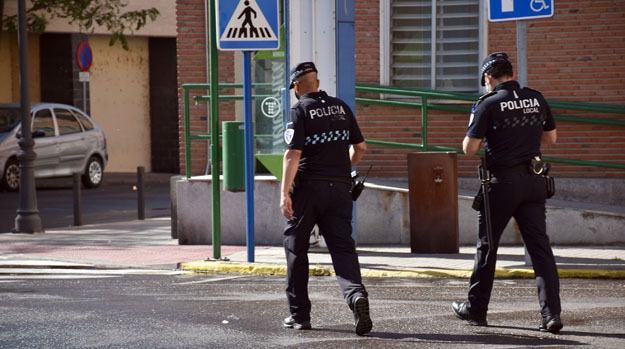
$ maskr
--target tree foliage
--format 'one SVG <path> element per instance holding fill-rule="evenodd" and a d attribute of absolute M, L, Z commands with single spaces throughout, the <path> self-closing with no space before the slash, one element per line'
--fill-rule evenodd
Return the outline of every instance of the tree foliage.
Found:
<path fill-rule="evenodd" d="M 152 8 L 130 11 L 124 11 L 128 4 L 126 0 L 33 0 L 29 2 L 31 7 L 26 10 L 27 22 L 27 29 L 31 32 L 41 33 L 45 30 L 50 20 L 57 18 L 64 19 L 71 24 L 77 24 L 81 31 L 92 32 L 96 26 L 104 28 L 111 33 L 110 45 L 120 42 L 124 49 L 128 49 L 128 43 L 126 35 L 142 28 L 150 21 L 154 21 L 160 13 L 156 8 Z M 3 12 L 5 0 L 0 0 L 0 30 L 17 31 L 17 15 L 6 16 Z"/>

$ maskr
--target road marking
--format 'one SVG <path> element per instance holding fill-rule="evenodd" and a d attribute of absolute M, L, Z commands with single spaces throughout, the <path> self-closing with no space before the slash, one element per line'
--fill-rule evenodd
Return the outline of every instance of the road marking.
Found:
<path fill-rule="evenodd" d="M 88 275 L 66 274 L 58 274 L 56 275 L 0 275 L 0 283 L 17 282 L 21 280 L 36 280 L 51 279 L 58 280 L 81 279 L 109 278 L 118 278 L 122 275 Z"/>
<path fill-rule="evenodd" d="M 249 275 L 239 275 L 237 276 L 233 276 L 217 278 L 208 279 L 193 281 L 177 283 L 174 283 L 174 285 L 184 285 L 199 284 L 229 280 L 250 277 Z"/>

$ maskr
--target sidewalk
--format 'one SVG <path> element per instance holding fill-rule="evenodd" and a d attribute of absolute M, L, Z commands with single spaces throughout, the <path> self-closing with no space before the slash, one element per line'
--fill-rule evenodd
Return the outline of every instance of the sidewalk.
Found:
<path fill-rule="evenodd" d="M 43 234 L 0 234 L 0 268 L 20 268 L 24 267 L 53 268 L 74 264 L 74 268 L 164 268 L 213 273 L 247 273 L 265 275 L 285 275 L 286 266 L 283 246 L 256 246 L 254 263 L 248 263 L 247 246 L 221 246 L 221 260 L 212 260 L 212 245 L 178 245 L 177 240 L 171 239 L 170 218 L 151 219 L 48 230 Z M 357 246 L 363 275 L 367 277 L 449 277 L 468 278 L 473 265 L 475 248 L 471 246 L 461 246 L 459 254 L 411 254 L 409 246 Z M 564 278 L 625 278 L 625 247 L 587 246 L 561 247 L 557 245 L 554 249 L 560 274 Z M 498 253 L 497 277 L 533 277 L 533 270 L 524 263 L 524 247 L 501 246 Z M 311 275 L 332 275 L 330 256 L 325 248 L 315 247 L 309 253 Z"/>

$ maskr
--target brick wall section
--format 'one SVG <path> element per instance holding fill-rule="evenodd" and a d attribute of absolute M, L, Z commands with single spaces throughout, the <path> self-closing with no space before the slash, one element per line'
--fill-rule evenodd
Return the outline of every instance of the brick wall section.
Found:
<path fill-rule="evenodd" d="M 527 31 L 528 45 L 528 86 L 540 90 L 548 100 L 563 100 L 625 105 L 625 5 L 624 1 L 594 1 L 590 3 L 568 0 L 561 0 L 556 3 L 554 17 L 528 21 Z M 556 145 L 542 148 L 546 156 L 625 163 L 625 127 L 584 124 L 561 121 L 557 125 L 559 139 Z M 509 53 L 516 68 L 516 27 L 514 22 L 489 23 L 489 51 L 505 51 Z M 569 177 L 624 177 L 625 171 L 557 164 L 554 173 Z M 554 109 L 554 114 L 572 114 L 578 116 L 611 119 L 625 119 L 625 115 L 566 111 Z"/>
<path fill-rule="evenodd" d="M 380 80 L 379 46 L 380 42 L 379 35 L 379 1 L 375 0 L 369 1 L 355 1 L 355 58 L 357 63 L 356 70 L 356 79 L 357 83 L 367 83 L 378 84 Z"/>
<path fill-rule="evenodd" d="M 592 102 L 625 105 L 625 8 L 622 1 L 594 1 L 590 4 L 571 0 L 559 0 L 556 5 L 554 18 L 528 21 L 528 46 L 529 86 L 541 90 L 547 99 Z M 606 161 L 625 164 L 625 127 L 558 122 L 559 141 L 557 145 L 542 148 L 546 156 L 576 159 Z M 411 108 L 359 106 L 357 111 L 360 123 L 366 138 L 412 143 L 420 143 L 420 110 Z M 377 83 L 379 79 L 379 1 L 358 2 L 356 4 L 356 33 L 357 83 Z M 429 144 L 459 147 L 465 132 L 468 119 L 467 114 L 431 111 L 428 118 Z M 375 176 L 406 177 L 406 153 L 413 150 L 371 146 L 364 160 L 365 164 L 374 164 Z M 516 67 L 516 34 L 514 22 L 488 23 L 488 52 L 501 51 L 508 52 Z M 565 177 L 625 177 L 625 171 L 590 167 L 555 164 L 554 174 Z M 461 156 L 458 163 L 460 176 L 474 176 L 478 158 Z M 584 112 L 567 112 L 579 116 L 621 119 L 625 116 Z M 563 110 L 554 110 L 554 114 L 563 114 Z"/>
<path fill-rule="evenodd" d="M 625 7 L 621 1 L 594 1 L 588 4 L 572 0 L 559 0 L 555 8 L 556 12 L 553 18 L 528 21 L 528 40 L 529 85 L 542 91 L 548 99 L 594 102 L 625 105 Z M 562 122 L 558 123 L 559 141 L 557 145 L 544 148 L 544 154 L 551 156 L 625 163 L 625 128 Z M 206 81 L 205 0 L 177 0 L 178 52 L 178 84 Z M 420 110 L 411 108 L 359 106 L 356 111 L 365 136 L 370 139 L 393 140 L 410 143 L 420 143 Z M 378 83 L 380 74 L 379 63 L 379 1 L 356 1 L 356 83 Z M 429 144 L 460 147 L 469 115 L 431 111 L 429 117 Z M 372 146 L 364 161 L 364 165 L 374 164 L 375 176 L 406 177 L 406 153 L 410 150 Z M 488 51 L 507 51 L 516 66 L 515 22 L 489 23 Z M 625 177 L 625 171 L 557 164 L 554 171 L 557 175 L 573 177 L 587 176 L 602 177 Z M 206 165 L 208 149 L 204 141 L 194 141 L 192 145 L 192 173 L 203 173 Z M 219 52 L 220 82 L 234 82 L 234 57 L 232 53 Z M 208 133 L 206 105 L 191 107 L 192 114 L 191 127 L 193 133 Z M 477 159 L 473 157 L 459 157 L 460 176 L 474 176 Z M 220 120 L 234 120 L 233 103 L 220 103 Z M 573 115 L 623 119 L 623 115 L 614 115 L 578 112 Z M 181 171 L 184 172 L 184 143 L 180 145 Z M 180 112 L 182 116 L 182 91 L 179 89 Z M 182 117 L 180 121 L 180 139 L 183 139 Z M 564 111 L 554 110 L 557 115 Z M 222 93 L 233 93 L 224 89 Z"/>
<path fill-rule="evenodd" d="M 176 0 L 177 26 L 177 43 L 179 116 L 180 152 L 180 171 L 184 174 L 186 170 L 185 155 L 183 109 L 183 97 L 182 84 L 189 83 L 203 83 L 208 82 L 208 64 L 205 19 L 207 11 L 204 0 Z M 209 149 L 206 141 L 194 139 L 191 143 L 191 171 L 193 175 L 203 174 L 207 165 Z M 209 134 L 208 116 L 209 112 L 206 104 L 202 103 L 195 105 L 191 102 L 190 106 L 191 134 Z M 234 74 L 233 53 L 227 52 L 219 52 L 219 81 L 224 82 L 234 82 Z M 234 119 L 234 103 L 220 103 L 220 121 Z M 191 98 L 196 95 L 205 95 L 208 91 L 192 91 Z M 221 93 L 232 93 L 232 91 L 222 90 Z"/>

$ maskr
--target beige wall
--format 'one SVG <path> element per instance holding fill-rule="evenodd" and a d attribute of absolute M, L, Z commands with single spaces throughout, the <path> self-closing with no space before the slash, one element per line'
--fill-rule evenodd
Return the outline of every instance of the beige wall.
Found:
<path fill-rule="evenodd" d="M 150 36 L 167 36 L 172 37 L 176 36 L 176 15 L 175 10 L 176 0 L 130 0 L 125 10 L 135 10 L 154 7 L 159 10 L 160 14 L 154 22 L 150 22 L 142 29 L 134 33 L 135 35 Z M 66 19 L 61 19 L 57 18 L 50 21 L 45 32 L 56 32 L 73 33 L 82 32 L 78 26 L 69 24 Z M 14 15 L 17 11 L 17 1 L 5 1 L 5 15 Z M 109 33 L 103 28 L 96 27 L 93 31 L 94 34 L 104 34 Z M 27 4 L 27 9 L 31 6 Z"/>
<path fill-rule="evenodd" d="M 90 92 L 91 98 L 91 113 L 106 133 L 109 156 L 109 161 L 106 172 L 135 172 L 137 166 L 144 166 L 147 171 L 151 171 L 150 156 L 149 84 L 149 72 L 148 67 L 149 61 L 148 38 L 129 38 L 129 50 L 125 51 L 118 45 L 108 46 L 109 36 L 91 35 L 89 40 L 94 56 L 91 72 Z"/>
<path fill-rule="evenodd" d="M 12 33 L 2 32 L 0 39 L 0 103 L 18 103 L 20 99 L 20 92 L 19 79 L 20 81 L 19 52 L 17 38 L 16 34 Z M 39 35 L 32 34 L 28 36 L 29 79 L 30 83 L 29 87 L 30 95 L 30 100 L 32 103 L 40 101 L 40 86 L 39 41 Z"/>

